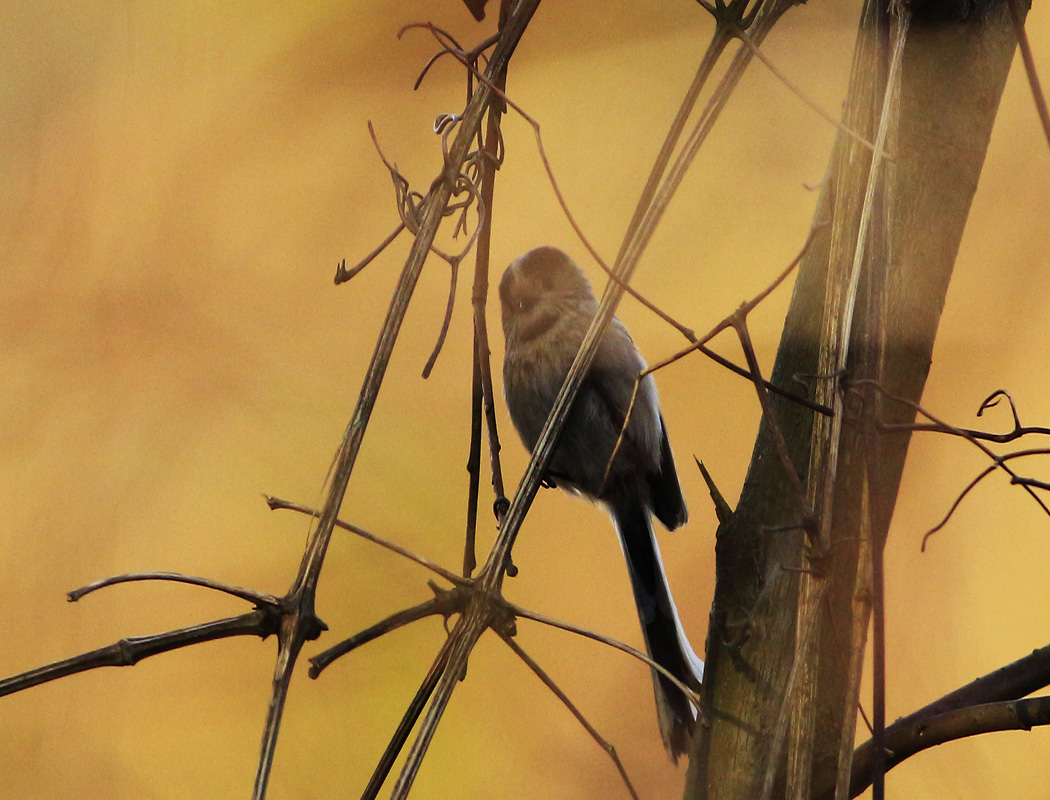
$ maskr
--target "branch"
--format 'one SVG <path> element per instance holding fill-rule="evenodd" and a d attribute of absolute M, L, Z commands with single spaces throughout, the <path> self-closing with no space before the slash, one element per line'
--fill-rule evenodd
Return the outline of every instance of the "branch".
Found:
<path fill-rule="evenodd" d="M 1041 87 L 1025 28 L 1023 15 L 1020 0 L 1007 0 L 1011 17 L 1033 98 L 1047 142 L 1050 144 L 1050 114 Z"/>
<path fill-rule="evenodd" d="M 415 236 L 372 355 L 354 410 L 336 454 L 324 503 L 302 559 L 297 576 L 285 600 L 289 612 L 280 626 L 279 650 L 253 798 L 259 800 L 265 796 L 279 727 L 294 665 L 305 641 L 319 632 L 313 608 L 316 589 L 325 557 L 372 412 L 415 287 L 453 193 L 461 190 L 461 171 L 485 111 L 493 97 L 488 83 L 482 83 L 476 89 L 454 128 L 455 138 L 447 150 L 441 173 L 431 185 L 428 195 L 415 206 L 409 193 L 407 202 L 419 215 L 404 213 L 402 219 Z M 486 70 L 488 75 L 495 76 L 503 71 L 540 0 L 521 0 L 501 36 Z M 410 785 L 422 754 L 418 752 L 414 768 L 411 754 L 402 777 L 409 775 L 404 790 Z M 391 174 L 400 197 L 404 191 L 393 169 Z M 455 670 L 463 667 L 450 661 Z"/>
<path fill-rule="evenodd" d="M 353 636 L 309 659 L 312 666 L 309 672 L 310 677 L 316 679 L 325 668 L 340 657 L 371 641 L 406 625 L 429 616 L 440 615 L 446 619 L 453 614 L 462 612 L 470 595 L 462 589 L 444 590 L 432 586 L 437 596 L 420 604 L 395 613 Z"/>
<path fill-rule="evenodd" d="M 999 705 L 999 711 L 983 711 L 977 716 L 984 720 L 1023 719 L 1023 709 L 1007 710 L 1006 705 L 1050 684 L 1050 644 L 1018 660 L 957 689 L 888 726 L 885 730 L 885 748 L 887 752 L 887 769 L 927 747 L 955 738 L 987 731 L 1010 729 L 1024 725 L 984 728 L 977 729 L 981 723 L 975 722 L 971 732 L 934 741 L 927 732 L 935 719 L 944 719 L 934 729 L 964 731 L 966 726 L 959 727 L 967 712 Z M 860 794 L 871 783 L 874 743 L 869 740 L 854 750 L 852 774 L 849 791 L 852 798 Z M 834 785 L 815 786 L 815 800 L 832 800 Z M 919 742 L 924 745 L 916 749 L 908 749 Z M 1034 713 L 1044 713 L 1029 708 Z"/>
<path fill-rule="evenodd" d="M 150 636 L 124 638 L 111 645 L 22 673 L 0 681 L 0 697 L 64 677 L 100 667 L 119 666 L 132 666 L 144 659 L 158 654 L 201 643 L 235 636 L 254 635 L 264 639 L 277 632 L 280 617 L 275 608 L 266 607 L 235 617 L 213 621 L 199 625 Z"/>
<path fill-rule="evenodd" d="M 145 581 L 166 581 L 184 583 L 211 589 L 254 603 L 258 606 L 277 606 L 279 601 L 271 595 L 202 577 L 184 575 L 179 573 L 163 572 L 146 572 L 144 573 L 133 573 L 107 578 L 68 592 L 67 596 L 68 602 L 75 602 L 87 595 L 103 588 L 128 582 Z"/>
<path fill-rule="evenodd" d="M 475 271 L 472 292 L 472 309 L 474 334 L 471 438 L 468 462 L 469 479 L 467 520 L 464 547 L 463 575 L 469 577 L 477 566 L 475 545 L 479 486 L 482 419 L 484 413 L 488 438 L 491 482 L 495 496 L 494 510 L 497 522 L 501 522 L 507 506 L 499 454 L 500 444 L 496 418 L 486 312 L 489 283 L 491 231 L 496 170 L 502 161 L 502 140 L 500 122 L 502 108 L 493 103 L 489 109 L 482 151 L 485 156 L 481 163 L 481 203 L 485 212 L 480 224 L 475 254 Z M 500 9 L 499 30 L 505 26 L 510 4 L 503 2 Z M 505 73 L 496 76 L 496 89 L 505 90 L 506 78 Z"/>
<path fill-rule="evenodd" d="M 790 91 L 819 116 L 827 122 L 871 151 L 876 153 L 876 146 L 861 134 L 833 117 L 808 96 L 792 81 L 754 44 L 746 32 L 741 31 L 736 34 L 738 39 L 753 52 L 754 56 Z M 880 152 L 883 159 L 892 160 L 886 152 Z"/>
<path fill-rule="evenodd" d="M 1050 724 L 1050 696 L 1032 698 L 979 705 L 951 711 L 928 719 L 912 727 L 898 730 L 893 737 L 887 737 L 887 768 L 894 766 L 914 754 L 930 747 L 950 741 L 984 733 L 1007 730 L 1029 730 L 1033 727 Z"/>
<path fill-rule="evenodd" d="M 1050 517 L 1050 507 L 1035 493 L 1035 488 L 1041 488 L 1036 481 L 1018 475 L 1006 462 L 1016 458 L 1050 453 L 1050 449 L 1033 449 L 1018 451 L 1001 456 L 996 455 L 992 450 L 966 431 L 950 424 L 936 417 L 922 407 L 919 403 L 895 395 L 888 391 L 876 381 L 865 379 L 851 381 L 851 386 L 870 386 L 889 399 L 910 408 L 928 419 L 938 427 L 965 439 L 976 447 L 991 460 L 992 464 L 968 485 L 956 499 L 946 516 L 935 526 L 924 535 L 921 550 L 925 551 L 926 544 L 931 535 L 944 527 L 965 496 L 985 477 L 1000 468 L 1010 476 L 1011 484 L 1021 486 Z M 989 401 L 982 405 L 982 409 L 986 407 Z"/>
<path fill-rule="evenodd" d="M 950 711 L 900 727 L 892 726 L 885 731 L 885 770 L 890 769 L 913 755 L 940 744 L 985 733 L 1009 730 L 1029 730 L 1037 726 L 1050 725 L 1050 695 L 1033 698 L 976 705 Z M 850 797 L 856 797 L 871 784 L 871 774 L 861 770 L 871 765 L 872 747 L 863 753 L 855 753 L 853 777 L 850 788 Z"/>
<path fill-rule="evenodd" d="M 335 285 L 339 285 L 350 280 L 354 277 L 372 262 L 384 249 L 390 245 L 405 228 L 405 222 L 399 222 L 392 233 L 387 236 L 375 249 L 353 267 L 347 270 L 345 259 L 343 259 L 337 267 L 336 274 L 334 280 Z"/>
<path fill-rule="evenodd" d="M 441 207 L 448 201 L 451 187 L 446 179 L 435 182 L 426 205 L 425 220 L 427 226 L 421 227 L 404 270 L 363 387 L 353 419 L 347 430 L 334 474 L 328 501 L 323 510 L 317 536 L 321 543 L 317 549 L 318 555 L 304 562 L 300 574 L 303 581 L 316 580 L 327 544 L 387 365 L 411 295 L 440 220 Z M 421 710 L 429 695 L 429 707 L 392 791 L 392 798 L 407 796 L 455 686 L 464 672 L 467 658 L 484 630 L 493 624 L 495 612 L 487 598 L 498 592 L 510 549 L 498 558 L 481 585 L 483 589 L 480 600 L 472 603 L 459 618 L 448 640 L 447 659 L 434 664 L 439 673 L 431 678 L 432 692 L 420 690 L 414 703 Z M 459 169 L 493 95 L 493 84 L 504 72 L 510 57 L 538 6 L 539 0 L 519 0 L 506 24 L 486 69 L 485 77 L 476 88 L 456 129 L 456 139 L 447 154 L 443 176 Z M 369 786 L 377 792 L 393 762 L 387 757 L 402 745 L 392 741 Z M 407 737 L 412 723 L 402 734 Z"/>
<path fill-rule="evenodd" d="M 377 765 L 362 795 L 361 800 L 375 800 L 393 765 L 407 740 L 412 729 L 433 693 L 438 681 L 444 672 L 453 640 L 449 636 L 442 645 L 432 665 L 405 712 Z"/>
<path fill-rule="evenodd" d="M 995 434 L 988 432 L 930 423 L 892 424 L 878 422 L 877 429 L 881 432 L 900 432 L 931 431 L 960 436 L 964 438 L 999 443 L 1007 443 L 1027 435 L 1050 435 L 1050 428 L 1037 426 L 1022 426 L 1016 407 L 1012 398 L 1005 390 L 999 389 L 987 397 L 980 405 L 977 411 L 977 417 L 983 416 L 984 412 L 998 405 L 1000 397 L 1005 397 L 1010 407 L 1014 427 L 1009 433 Z"/>

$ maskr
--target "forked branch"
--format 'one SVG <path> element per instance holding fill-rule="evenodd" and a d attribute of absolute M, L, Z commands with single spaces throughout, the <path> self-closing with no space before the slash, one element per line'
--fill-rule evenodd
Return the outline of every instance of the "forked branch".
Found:
<path fill-rule="evenodd" d="M 886 770 L 924 749 L 956 739 L 999 730 L 1021 729 L 1050 724 L 1050 699 L 1044 697 L 1025 700 L 1020 699 L 1050 684 L 1050 644 L 1012 663 L 957 689 L 886 727 L 885 736 Z M 857 797 L 871 784 L 874 744 L 870 739 L 854 751 L 848 796 Z M 817 786 L 814 794 L 815 800 L 833 800 L 834 786 Z"/>

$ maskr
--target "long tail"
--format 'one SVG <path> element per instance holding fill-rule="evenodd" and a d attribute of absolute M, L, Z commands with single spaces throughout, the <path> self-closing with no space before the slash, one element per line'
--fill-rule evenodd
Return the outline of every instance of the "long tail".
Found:
<path fill-rule="evenodd" d="M 610 508 L 626 558 L 635 599 L 647 650 L 650 657 L 687 686 L 698 690 L 703 676 L 703 662 L 696 656 L 683 630 L 669 588 L 648 510 L 641 502 L 632 499 L 614 504 Z M 653 670 L 653 677 L 659 726 L 664 743 L 674 761 L 688 750 L 696 720 L 694 708 L 682 691 L 668 679 Z"/>

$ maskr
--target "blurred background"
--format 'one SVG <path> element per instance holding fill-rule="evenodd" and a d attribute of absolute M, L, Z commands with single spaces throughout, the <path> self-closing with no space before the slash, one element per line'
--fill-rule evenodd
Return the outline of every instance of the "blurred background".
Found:
<path fill-rule="evenodd" d="M 177 584 L 122 585 L 68 606 L 63 592 L 106 576 L 150 568 L 201 574 L 281 595 L 293 580 L 309 525 L 301 516 L 267 511 L 262 492 L 316 505 L 409 244 L 405 236 L 348 285 L 332 286 L 336 263 L 361 259 L 397 224 L 390 182 L 365 129 L 370 119 L 387 157 L 423 192 L 440 165 L 434 117 L 462 109 L 465 82 L 451 58 L 440 61 L 416 93 L 411 84 L 436 47 L 426 32 L 396 33 L 405 22 L 433 20 L 469 46 L 494 31 L 494 19 L 477 25 L 459 2 L 74 2 L 0 3 L 0 557 L 0 673 L 5 676 L 130 637 L 243 612 L 240 602 Z M 177 651 L 126 669 L 88 672 L 0 700 L 0 798 L 209 798 L 246 796 L 252 783 L 276 645 L 243 638 Z M 922 555 L 918 543 L 986 460 L 963 442 L 926 435 L 914 438 L 887 555 L 889 717 L 894 718 L 1049 641 L 1050 522 L 1025 495 L 995 476 L 976 490 Z M 687 0 L 620 3 L 544 1 L 511 64 L 509 94 L 541 123 L 546 149 L 570 205 L 599 251 L 614 256 L 646 174 L 713 27 L 700 6 Z M 770 281 L 804 243 L 834 132 L 757 62 L 724 113 L 640 265 L 634 284 L 671 314 L 702 332 Z M 1050 425 L 1048 236 L 1050 158 L 1018 59 L 1007 87 L 945 310 L 924 404 L 953 423 L 1010 428 L 1006 410 L 975 420 L 978 403 L 998 387 L 1012 392 L 1024 423 Z M 343 517 L 455 569 L 462 561 L 470 411 L 470 270 L 463 269 L 450 336 L 430 380 L 419 377 L 439 330 L 448 290 L 448 266 L 433 258 L 421 278 L 343 506 Z M 483 638 L 422 769 L 416 794 L 432 798 L 626 798 L 613 766 L 561 705 L 498 640 Z M 445 634 L 431 619 L 364 647 L 310 682 L 303 663 L 289 700 L 269 793 L 274 799 L 357 796 Z M 660 542 L 692 643 L 702 652 L 712 591 L 714 515 L 692 457 L 702 458 L 732 504 L 743 480 L 760 414 L 749 385 L 696 356 L 656 376 L 692 518 Z M 521 572 L 505 589 L 520 604 L 641 645 L 625 569 L 609 520 L 588 503 L 541 490 L 514 554 Z M 668 762 L 657 734 L 648 670 L 618 652 L 522 621 L 518 639 L 616 746 L 643 798 L 678 797 L 685 773 Z M 892 796 L 1045 799 L 1050 778 L 1050 729 L 988 736 L 938 747 L 891 772 Z M 317 610 L 332 631 L 304 657 L 430 594 L 427 572 L 361 540 L 336 536 L 322 578 Z M 598 278 L 556 204 L 528 126 L 513 114 L 504 122 L 507 158 L 497 180 L 493 254 L 495 272 L 527 248 L 554 243 L 573 254 Z M 800 5 L 783 19 L 764 47 L 778 65 L 835 117 L 844 95 L 860 2 Z M 650 361 L 680 348 L 681 337 L 628 298 L 619 312 Z M 790 290 L 779 290 L 752 318 L 761 359 L 771 365 Z M 514 489 L 526 459 L 500 403 L 505 481 Z M 1038 3 L 1027 24 L 1040 68 L 1050 78 L 1048 10 Z M 490 494 L 482 494 L 481 546 L 494 535 Z M 496 303 L 489 315 L 497 373 L 503 351 Z M 1046 464 L 1031 463 L 1026 472 L 1047 478 Z"/>

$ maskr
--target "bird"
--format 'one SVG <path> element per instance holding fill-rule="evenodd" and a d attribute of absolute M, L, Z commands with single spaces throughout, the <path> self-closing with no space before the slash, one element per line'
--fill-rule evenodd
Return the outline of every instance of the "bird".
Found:
<path fill-rule="evenodd" d="M 651 520 L 654 515 L 670 531 L 686 523 L 687 511 L 652 374 L 642 377 L 631 409 L 636 382 L 647 366 L 625 326 L 613 316 L 576 397 L 545 476 L 545 482 L 603 505 L 612 517 L 625 558 L 646 648 L 650 658 L 693 690 L 699 690 L 704 666 L 688 642 L 671 594 Z M 499 287 L 505 347 L 503 367 L 504 393 L 512 422 L 526 448 L 531 452 L 599 305 L 586 276 L 568 255 L 556 247 L 544 246 L 526 252 L 506 268 Z M 673 682 L 652 669 L 659 728 L 665 746 L 673 761 L 688 750 L 697 717 L 691 701 Z"/>

